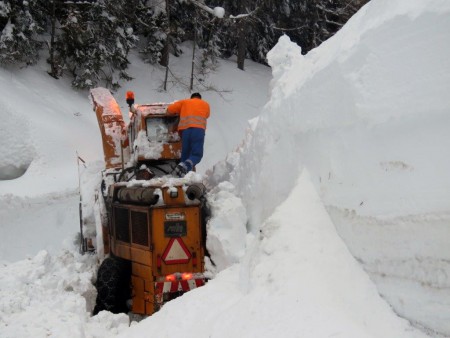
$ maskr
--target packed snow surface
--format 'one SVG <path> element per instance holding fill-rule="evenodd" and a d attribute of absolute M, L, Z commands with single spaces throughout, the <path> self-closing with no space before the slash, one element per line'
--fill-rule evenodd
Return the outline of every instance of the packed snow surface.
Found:
<path fill-rule="evenodd" d="M 0 109 L 2 120 L 0 139 L 0 236 L 4 239 L 0 254 L 0 337 L 63 337 L 110 337 L 173 336 L 198 337 L 404 337 L 450 337 L 450 162 L 449 157 L 450 89 L 450 2 L 441 0 L 372 0 L 345 25 L 339 33 L 303 57 L 300 48 L 284 36 L 268 55 L 273 77 L 265 67 L 248 62 L 246 72 L 238 71 L 232 61 L 223 61 L 208 79 L 219 91 L 202 93 L 213 107 L 206 138 L 205 155 L 198 172 L 210 189 L 209 196 L 213 216 L 208 225 L 208 248 L 215 266 L 208 262 L 208 271 L 214 278 L 205 285 L 168 303 L 156 314 L 139 322 L 106 311 L 91 317 L 96 292 L 92 284 L 99 257 L 78 254 L 74 244 L 78 225 L 78 184 L 82 191 L 95 191 L 103 158 L 97 123 L 86 93 L 76 93 L 45 75 L 45 65 L 28 69 L 0 70 Z M 146 66 L 134 58 L 131 70 L 137 78 L 128 85 L 136 92 L 136 101 L 169 102 L 189 95 L 175 84 L 168 92 L 157 91 L 164 71 Z M 174 70 L 182 74 L 191 62 L 188 47 L 183 57 L 171 60 Z M 87 163 L 77 167 L 76 151 Z M 128 88 L 124 88 L 114 96 L 121 98 Z M 96 206 L 85 201 L 86 208 Z"/>

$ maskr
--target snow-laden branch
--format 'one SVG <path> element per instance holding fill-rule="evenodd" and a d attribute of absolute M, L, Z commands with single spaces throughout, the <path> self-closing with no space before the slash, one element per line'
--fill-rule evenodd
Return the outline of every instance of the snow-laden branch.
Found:
<path fill-rule="evenodd" d="M 333 20 L 326 20 L 324 21 L 328 24 L 332 24 L 340 27 L 344 26 L 345 23 L 341 23 Z"/>
<path fill-rule="evenodd" d="M 225 12 L 224 8 L 220 7 L 211 8 L 206 5 L 203 1 L 197 0 L 188 0 L 188 1 L 201 9 L 202 9 L 215 16 L 218 18 L 222 19 L 224 17 L 225 13 Z"/>
<path fill-rule="evenodd" d="M 251 16 L 252 13 L 247 13 L 249 14 L 241 14 L 234 16 L 235 15 L 230 15 L 230 19 L 240 19 L 245 18 Z"/>
<path fill-rule="evenodd" d="M 343 7 L 335 9 L 329 9 L 324 6 L 321 4 L 317 4 L 316 7 L 317 8 L 324 12 L 328 14 L 337 15 L 344 14 L 345 12 L 349 7 L 352 8 L 353 6 L 352 5 L 354 5 L 354 1 L 352 0 L 349 2 Z"/>
<path fill-rule="evenodd" d="M 255 12 L 256 14 L 259 9 L 259 7 L 256 7 L 255 9 L 250 12 L 236 15 L 230 15 L 229 18 L 232 19 L 236 20 L 241 19 L 245 19 L 249 17 L 255 18 L 256 17 Z"/>
<path fill-rule="evenodd" d="M 288 31 L 297 31 L 297 30 L 299 31 L 304 29 L 308 27 L 305 25 L 304 25 L 300 27 L 287 28 L 277 27 L 272 25 L 271 28 L 275 30 Z"/>

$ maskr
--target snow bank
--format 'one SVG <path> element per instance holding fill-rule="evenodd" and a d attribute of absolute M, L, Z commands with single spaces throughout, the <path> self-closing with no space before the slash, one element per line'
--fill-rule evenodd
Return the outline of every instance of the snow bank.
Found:
<path fill-rule="evenodd" d="M 94 318 L 90 316 L 95 300 L 96 291 L 92 283 L 95 274 L 96 258 L 88 255 L 82 256 L 73 253 L 74 247 L 71 252 L 66 251 L 57 256 L 49 255 L 46 251 L 42 251 L 33 258 L 5 266 L 0 266 L 0 305 L 1 313 L 0 328 L 1 336 L 5 338 L 20 337 L 61 337 L 68 336 L 76 338 L 101 337 L 115 335 L 128 327 L 128 315 L 114 315 L 108 312 L 103 312 Z"/>
<path fill-rule="evenodd" d="M 442 13 L 427 12 L 437 7 L 436 1 L 424 10 L 424 14 L 412 20 L 407 14 L 417 13 L 416 4 L 403 2 L 400 14 L 383 2 L 374 1 L 357 15 L 334 37 L 304 57 L 300 55 L 300 48 L 291 43 L 285 35 L 268 55 L 274 74 L 272 97 L 260 119 L 248 156 L 254 169 L 250 177 L 268 177 L 272 182 L 261 185 L 255 190 L 243 188 L 247 201 L 260 201 L 253 196 L 278 191 L 285 196 L 290 187 L 284 183 L 292 180 L 289 169 L 308 163 L 316 183 L 332 180 L 346 192 L 346 198 L 333 197 L 333 203 L 347 202 L 351 197 L 354 206 L 365 198 L 357 194 L 369 195 L 373 202 L 364 212 L 394 215 L 398 212 L 425 212 L 431 208 L 446 210 L 450 181 L 441 179 L 448 173 L 449 163 L 440 150 L 448 147 L 450 140 L 445 133 L 445 127 L 448 123 L 448 110 L 450 99 L 446 93 L 449 80 L 449 45 L 445 43 L 449 22 L 444 4 Z M 254 212 L 255 223 L 268 216 L 282 197 L 273 200 L 264 213 Z M 421 205 L 412 205 L 410 194 L 417 197 Z M 373 11 L 381 15 L 378 21 L 368 15 Z M 391 193 L 399 205 L 383 197 Z M 242 167 L 240 177 L 245 177 L 248 167 Z M 423 199 L 423 192 L 428 193 L 433 200 Z M 331 194 L 324 196 L 330 204 Z"/>
<path fill-rule="evenodd" d="M 450 100 L 448 93 L 450 78 L 450 46 L 448 42 L 450 4 L 442 1 L 370 1 L 337 35 L 303 57 L 300 49 L 284 35 L 267 57 L 273 69 L 272 96 L 260 117 L 252 139 L 245 149 L 231 181 L 239 190 L 239 195 L 244 202 L 250 219 L 249 226 L 256 234 L 262 224 L 291 191 L 297 168 L 308 168 L 312 179 L 334 222 L 353 254 L 358 258 L 398 313 L 416 323 L 450 335 L 449 316 L 446 310 L 450 304 L 450 247 L 444 238 L 449 238 L 450 204 L 450 162 L 447 155 L 450 144 L 448 135 Z"/>
<path fill-rule="evenodd" d="M 21 176 L 16 173 L 14 180 L 0 180 L 0 195 L 11 193 L 18 197 L 35 197 L 63 190 L 75 190 L 78 186 L 76 159 L 76 151 L 87 161 L 98 159 L 101 153 L 101 142 L 98 130 L 96 118 L 88 99 L 87 93 L 75 93 L 68 95 L 67 88 L 70 88 L 70 83 L 53 79 L 47 75 L 45 60 L 40 65 L 27 69 L 8 69 L 0 68 L 0 85 L 3 95 L 0 105 L 0 116 L 3 120 L 0 129 L 0 154 L 5 156 L 0 159 L 1 177 L 5 166 L 14 161 L 15 166 L 28 170 Z"/>
<path fill-rule="evenodd" d="M 207 225 L 207 249 L 215 266 L 211 268 L 212 272 L 217 271 L 221 271 L 230 266 L 239 262 L 245 253 L 246 239 L 246 226 L 247 216 L 246 211 L 241 200 L 234 195 L 235 188 L 230 182 L 221 182 L 213 191 L 208 194 L 208 203 L 210 207 L 212 216 Z"/>
<path fill-rule="evenodd" d="M 0 127 L 0 143 L 3 147 L 0 147 L 0 180 L 8 180 L 17 178 L 23 175 L 28 168 L 34 157 L 34 150 L 30 140 L 30 127 L 23 115 L 15 114 L 12 108 L 6 103 L 0 101 L 0 120 L 3 121 Z"/>
<path fill-rule="evenodd" d="M 62 191 L 57 193 L 47 194 L 37 197 L 19 197 L 12 194 L 0 195 L 0 237 L 3 243 L 0 247 L 0 262 L 13 262 L 23 258 L 33 256 L 44 248 L 51 254 L 55 254 L 63 248 L 67 248 L 72 247 L 76 233 L 79 228 L 78 203 L 78 195 L 76 191 Z"/>

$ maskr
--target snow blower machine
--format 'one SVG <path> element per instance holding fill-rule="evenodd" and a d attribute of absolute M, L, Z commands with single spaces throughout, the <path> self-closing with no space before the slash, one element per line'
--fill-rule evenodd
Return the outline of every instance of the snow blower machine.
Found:
<path fill-rule="evenodd" d="M 92 243 L 95 239 L 82 238 L 86 249 L 98 250 L 101 245 L 105 257 L 98 270 L 96 286 L 98 292 L 94 314 L 106 310 L 116 313 L 130 311 L 135 314 L 150 315 L 159 310 L 164 303 L 190 290 L 205 284 L 204 268 L 206 225 L 208 215 L 205 187 L 194 179 L 175 177 L 171 174 L 180 160 L 181 142 L 177 129 L 178 117 L 166 113 L 167 104 L 134 105 L 134 93 L 127 92 L 127 102 L 130 109 L 129 123 L 125 124 L 119 106 L 109 91 L 103 87 L 90 90 L 90 95 L 100 128 L 103 146 L 105 165 L 100 190 L 103 201 L 97 228 L 97 243 L 103 243 L 95 248 Z M 100 234 L 103 241 L 98 240 Z M 187 177 L 199 176 L 194 174 Z"/>

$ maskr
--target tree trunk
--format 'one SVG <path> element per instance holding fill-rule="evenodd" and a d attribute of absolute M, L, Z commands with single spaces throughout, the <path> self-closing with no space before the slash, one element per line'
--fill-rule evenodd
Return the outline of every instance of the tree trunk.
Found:
<path fill-rule="evenodd" d="M 49 75 L 50 75 L 56 79 L 58 78 L 58 68 L 56 64 L 55 57 L 55 40 L 56 12 L 56 6 L 55 1 L 57 0 L 53 0 L 52 3 L 51 25 L 50 49 L 49 53 L 50 65 L 51 69 Z"/>
<path fill-rule="evenodd" d="M 237 53 L 237 64 L 239 69 L 244 70 L 244 64 L 246 55 L 247 45 L 247 18 L 243 18 L 239 19 L 238 26 L 238 30 Z M 247 0 L 241 0 L 240 5 L 240 14 L 244 14 L 247 10 L 247 5 L 246 7 Z"/>
<path fill-rule="evenodd" d="M 169 0 L 166 0 L 166 17 L 167 15 L 166 22 L 167 23 L 166 38 L 165 43 L 162 52 L 162 56 L 160 62 L 161 66 L 168 67 L 169 63 L 170 40 L 171 40 L 170 27 L 170 7 Z"/>
<path fill-rule="evenodd" d="M 195 61 L 195 56 L 197 40 L 197 26 L 195 22 L 194 27 L 194 38 L 193 47 L 192 60 L 191 71 L 190 88 L 191 93 L 193 90 L 194 75 Z"/>
<path fill-rule="evenodd" d="M 162 51 L 162 58 L 160 62 L 162 66 L 166 67 L 164 85 L 164 90 L 167 90 L 167 85 L 169 69 L 170 44 L 171 38 L 170 29 L 171 31 L 170 22 L 170 5 L 169 0 L 166 0 L 166 4 L 167 26 L 167 32 L 166 39 L 164 47 Z"/>
<path fill-rule="evenodd" d="M 241 19 L 239 23 L 238 24 L 238 37 L 237 60 L 237 64 L 239 69 L 244 70 L 244 66 L 246 53 L 247 46 L 246 37 L 246 23 L 245 19 Z"/>

